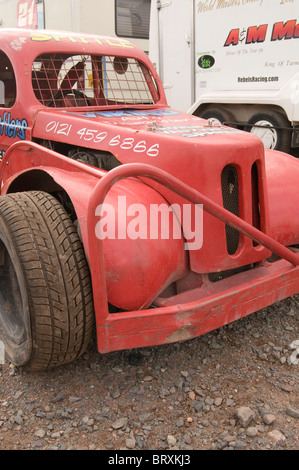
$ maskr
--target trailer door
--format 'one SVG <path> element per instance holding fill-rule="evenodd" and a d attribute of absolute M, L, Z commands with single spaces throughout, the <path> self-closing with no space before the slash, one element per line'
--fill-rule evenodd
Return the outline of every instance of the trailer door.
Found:
<path fill-rule="evenodd" d="M 153 0 L 152 3 L 150 34 L 150 47 L 149 56 L 156 67 L 164 86 L 165 91 L 168 102 L 174 109 L 181 111 L 187 111 L 194 101 L 194 66 L 193 62 L 194 52 L 193 22 L 194 14 L 194 0 L 173 0 L 169 1 L 165 0 Z"/>

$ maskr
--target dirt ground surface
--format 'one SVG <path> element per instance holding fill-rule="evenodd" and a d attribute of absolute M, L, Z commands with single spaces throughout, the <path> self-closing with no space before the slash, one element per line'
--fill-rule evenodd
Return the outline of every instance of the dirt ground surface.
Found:
<path fill-rule="evenodd" d="M 178 451 L 207 450 L 299 450 L 299 414 L 298 369 L 299 346 L 293 343 L 299 340 L 299 295 L 297 295 L 196 339 L 180 343 L 142 349 L 138 351 L 126 351 L 99 355 L 93 342 L 87 353 L 74 363 L 49 372 L 31 373 L 16 369 L 6 363 L 0 367 L 0 450 L 127 450 L 133 452 L 140 450 Z"/>

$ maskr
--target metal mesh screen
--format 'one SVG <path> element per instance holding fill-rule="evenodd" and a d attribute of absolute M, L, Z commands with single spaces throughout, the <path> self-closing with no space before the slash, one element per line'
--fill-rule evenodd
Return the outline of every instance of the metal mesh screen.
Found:
<path fill-rule="evenodd" d="M 32 65 L 32 83 L 34 92 L 39 101 L 46 106 L 60 107 L 77 106 L 95 106 L 153 104 L 157 102 L 159 98 L 155 82 L 150 72 L 145 65 L 133 58 L 104 56 L 74 55 L 70 56 L 54 54 L 39 56 Z"/>
<path fill-rule="evenodd" d="M 224 208 L 233 213 L 234 215 L 239 216 L 239 191 L 238 176 L 236 168 L 232 165 L 228 165 L 223 169 L 221 177 L 222 187 L 223 204 Z M 230 255 L 234 254 L 237 250 L 239 245 L 239 232 L 230 226 L 226 225 L 226 229 L 227 249 Z"/>
<path fill-rule="evenodd" d="M 260 230 L 261 228 L 260 204 L 259 199 L 259 192 L 258 177 L 259 179 L 258 172 L 258 168 L 257 163 L 254 163 L 252 167 L 251 174 L 252 196 L 252 222 L 253 226 Z M 257 242 L 253 241 L 253 246 L 258 246 Z"/>

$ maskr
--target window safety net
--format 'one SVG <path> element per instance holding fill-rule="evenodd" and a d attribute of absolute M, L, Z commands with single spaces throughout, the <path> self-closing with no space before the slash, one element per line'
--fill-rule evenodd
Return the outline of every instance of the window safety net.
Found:
<path fill-rule="evenodd" d="M 148 68 L 142 63 L 133 58 L 105 56 L 74 55 L 70 56 L 53 54 L 40 56 L 33 62 L 32 73 L 32 86 L 37 99 L 45 106 L 59 107 L 80 106 L 97 106 L 155 104 L 159 100 L 158 92 L 155 82 Z"/>

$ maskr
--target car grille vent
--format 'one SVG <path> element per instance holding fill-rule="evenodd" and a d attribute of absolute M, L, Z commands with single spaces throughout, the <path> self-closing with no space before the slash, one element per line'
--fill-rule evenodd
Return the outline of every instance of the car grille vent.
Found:
<path fill-rule="evenodd" d="M 252 167 L 251 175 L 252 187 L 252 222 L 253 226 L 260 230 L 261 228 L 260 204 L 259 199 L 258 175 L 258 170 L 257 163 L 254 163 Z M 253 246 L 257 246 L 258 245 L 254 240 L 253 242 Z"/>
<path fill-rule="evenodd" d="M 222 189 L 223 205 L 225 209 L 226 209 L 235 215 L 239 217 L 239 191 L 238 176 L 237 171 L 235 167 L 231 165 L 227 165 L 222 171 L 221 180 Z M 240 236 L 238 231 L 230 226 L 226 225 L 226 236 L 227 248 L 228 254 L 232 255 L 236 253 L 237 249 L 238 249 Z"/>

